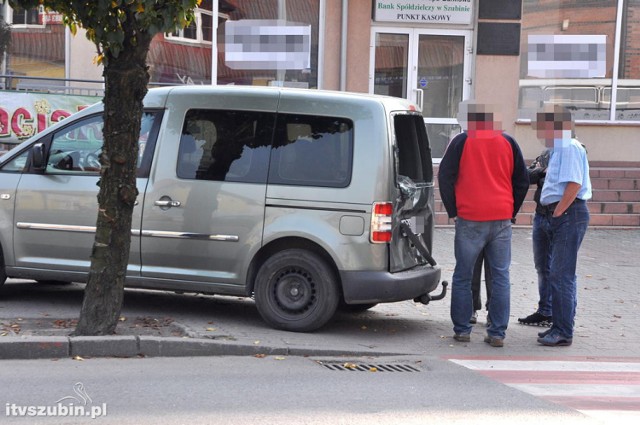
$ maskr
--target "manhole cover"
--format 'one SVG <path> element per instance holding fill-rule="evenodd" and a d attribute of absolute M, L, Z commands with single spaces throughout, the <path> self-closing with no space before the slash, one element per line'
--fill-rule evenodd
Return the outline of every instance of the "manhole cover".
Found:
<path fill-rule="evenodd" d="M 350 371 L 373 372 L 419 372 L 422 370 L 413 365 L 408 364 L 386 363 L 367 363 L 343 361 L 317 361 L 318 364 L 332 371 Z"/>

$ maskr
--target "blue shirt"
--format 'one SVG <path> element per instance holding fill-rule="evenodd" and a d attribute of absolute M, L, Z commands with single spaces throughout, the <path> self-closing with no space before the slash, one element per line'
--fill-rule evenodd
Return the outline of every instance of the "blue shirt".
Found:
<path fill-rule="evenodd" d="M 589 172 L 589 166 L 586 151 L 582 145 L 575 139 L 564 139 L 555 141 L 551 154 L 541 195 L 541 205 L 548 205 L 560 201 L 562 197 L 568 182 L 572 182 L 582 185 L 576 197 L 586 201 L 592 197 L 592 190 Z"/>

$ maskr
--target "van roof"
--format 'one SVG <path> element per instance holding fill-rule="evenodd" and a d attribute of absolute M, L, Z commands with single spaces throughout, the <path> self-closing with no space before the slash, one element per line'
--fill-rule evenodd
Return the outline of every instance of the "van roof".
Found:
<path fill-rule="evenodd" d="M 384 104 L 387 110 L 408 110 L 419 111 L 420 109 L 414 104 L 402 98 L 364 93 L 337 91 L 331 90 L 309 89 L 283 87 L 263 86 L 208 85 L 179 85 L 154 88 L 150 89 L 145 100 L 145 106 L 161 106 L 157 103 L 162 103 L 161 99 L 165 99 L 168 95 L 183 94 L 187 95 L 196 93 L 201 94 L 211 93 L 216 94 L 250 93 L 255 95 L 261 92 L 268 93 L 272 93 L 275 91 L 281 93 L 289 93 L 295 96 L 303 96 L 311 99 L 332 98 L 335 100 L 341 98 L 354 100 L 359 99 L 362 101 L 372 101 Z"/>

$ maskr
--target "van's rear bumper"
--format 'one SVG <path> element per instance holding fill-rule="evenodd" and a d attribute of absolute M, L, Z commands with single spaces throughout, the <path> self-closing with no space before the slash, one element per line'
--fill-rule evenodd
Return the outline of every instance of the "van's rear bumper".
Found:
<path fill-rule="evenodd" d="M 440 282 L 441 272 L 440 267 L 427 265 L 414 268 L 406 271 L 394 273 L 379 271 L 340 271 L 342 282 L 345 302 L 349 304 L 393 302 L 414 299 L 435 290 Z"/>

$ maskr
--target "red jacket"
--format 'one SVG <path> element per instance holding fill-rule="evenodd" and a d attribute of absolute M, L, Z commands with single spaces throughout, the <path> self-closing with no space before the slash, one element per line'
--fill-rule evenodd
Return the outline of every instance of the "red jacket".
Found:
<path fill-rule="evenodd" d="M 529 187 L 528 173 L 519 146 L 509 135 L 492 130 L 480 130 L 462 133 L 452 139 L 440 164 L 438 177 L 442 200 L 448 214 L 452 218 L 458 216 L 464 219 L 474 221 L 487 221 L 502 220 L 514 218 L 521 206 Z"/>

